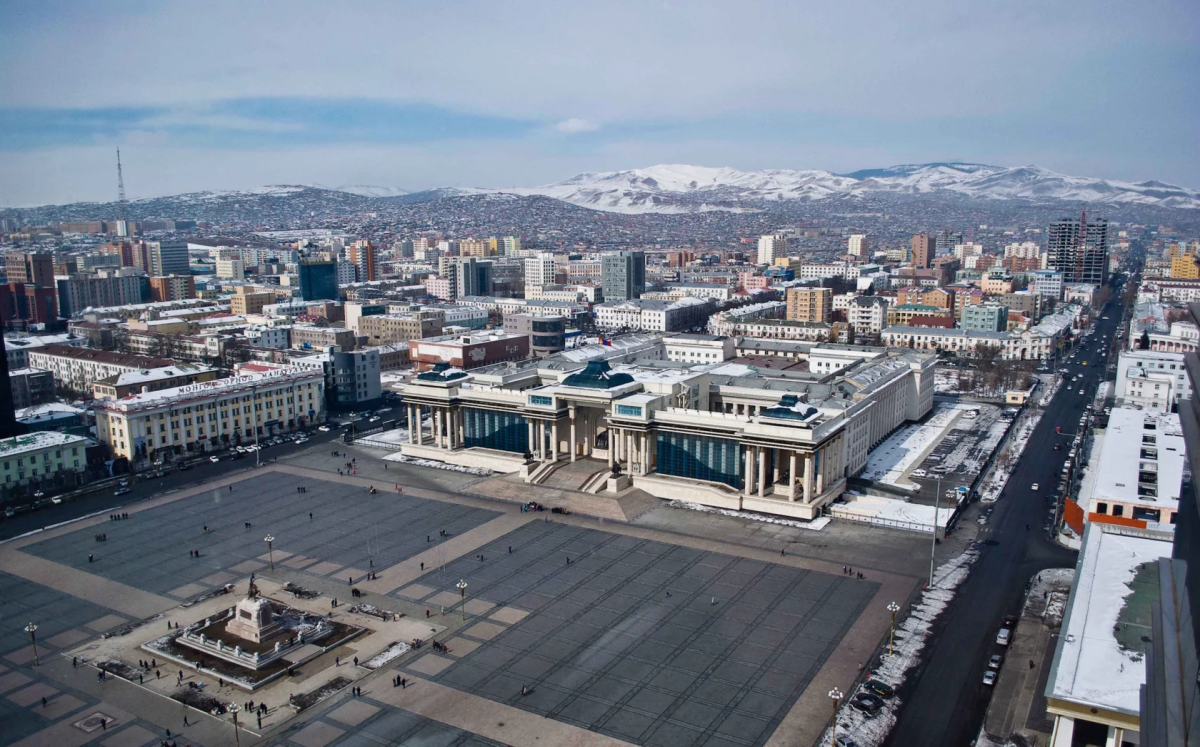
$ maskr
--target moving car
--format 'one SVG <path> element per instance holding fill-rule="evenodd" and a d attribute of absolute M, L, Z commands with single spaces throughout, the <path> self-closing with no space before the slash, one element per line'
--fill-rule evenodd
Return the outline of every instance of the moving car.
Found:
<path fill-rule="evenodd" d="M 983 684 L 990 686 L 994 686 L 998 678 L 997 676 L 997 672 L 992 670 L 986 670 L 982 679 Z"/>
<path fill-rule="evenodd" d="M 209 461 L 213 463 L 217 463 L 220 461 L 218 456 L 209 456 Z"/>
<path fill-rule="evenodd" d="M 329 432 L 330 428 L 326 425 L 322 425 L 317 428 L 321 432 Z"/>
<path fill-rule="evenodd" d="M 1032 491 L 1038 491 L 1039 489 L 1039 483 L 1034 482 L 1036 483 L 1032 483 L 1031 488 Z"/>
<path fill-rule="evenodd" d="M 120 488 L 114 492 L 114 496 L 119 496 L 128 494 L 132 491 L 128 488 Z"/>
<path fill-rule="evenodd" d="M 296 445 L 297 444 L 301 444 L 306 443 L 309 439 L 306 437 L 300 437 L 295 440 Z"/>

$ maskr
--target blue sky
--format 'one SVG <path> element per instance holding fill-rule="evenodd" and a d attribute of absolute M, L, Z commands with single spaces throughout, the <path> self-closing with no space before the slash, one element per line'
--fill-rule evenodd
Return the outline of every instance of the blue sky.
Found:
<path fill-rule="evenodd" d="M 1035 164 L 1065 173 L 1133 180 L 1156 179 L 1200 188 L 1200 151 L 1195 146 L 1200 103 L 1200 6 L 1184 1 L 1146 4 L 1099 0 L 990 4 L 927 0 L 906 2 L 533 2 L 451 2 L 61 3 L 15 4 L 6 8 L 6 43 L 0 50 L 0 206 L 114 198 L 114 149 L 121 147 L 130 196 L 251 187 L 269 183 L 369 184 L 416 190 L 439 186 L 528 186 L 565 179 L 581 171 L 604 171 L 670 162 L 741 168 L 817 168 L 839 172 L 904 163 L 954 159 L 1005 165 Z"/>

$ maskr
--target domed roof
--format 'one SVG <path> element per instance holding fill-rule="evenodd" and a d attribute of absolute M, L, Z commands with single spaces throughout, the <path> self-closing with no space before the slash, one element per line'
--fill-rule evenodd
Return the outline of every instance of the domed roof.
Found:
<path fill-rule="evenodd" d="M 569 375 L 563 381 L 563 386 L 598 389 L 609 389 L 634 382 L 633 377 L 626 373 L 613 373 L 607 361 L 603 360 L 593 360 L 588 362 L 583 370 Z"/>

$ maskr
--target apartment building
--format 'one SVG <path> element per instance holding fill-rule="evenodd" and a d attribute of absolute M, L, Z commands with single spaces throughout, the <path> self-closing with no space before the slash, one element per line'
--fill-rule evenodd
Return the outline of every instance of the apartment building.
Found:
<path fill-rule="evenodd" d="M 49 345 L 28 352 L 29 367 L 50 371 L 53 375 L 58 386 L 76 393 L 90 393 L 95 382 L 126 372 L 162 368 L 175 365 L 171 359 L 117 353 L 92 349 L 59 345 Z"/>
<path fill-rule="evenodd" d="M 832 288 L 823 288 L 796 287 L 787 289 L 786 296 L 787 309 L 786 316 L 787 320 L 812 322 L 830 322 L 832 313 Z"/>

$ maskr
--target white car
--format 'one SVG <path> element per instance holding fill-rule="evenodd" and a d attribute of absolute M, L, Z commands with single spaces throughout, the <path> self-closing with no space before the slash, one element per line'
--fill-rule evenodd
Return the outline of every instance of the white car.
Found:
<path fill-rule="evenodd" d="M 1034 491 L 1038 491 L 1039 489 L 1039 484 L 1034 482 L 1031 486 L 1031 490 Z"/>
<path fill-rule="evenodd" d="M 329 432 L 330 428 L 326 425 L 322 425 L 317 428 L 321 432 Z"/>
<path fill-rule="evenodd" d="M 217 463 L 220 461 L 218 457 L 214 455 L 209 457 L 209 461 L 213 463 Z"/>
<path fill-rule="evenodd" d="M 914 477 L 925 477 L 928 473 L 923 469 L 917 469 L 910 474 Z"/>
<path fill-rule="evenodd" d="M 295 441 L 296 444 L 301 444 L 306 443 L 309 439 L 306 437 L 300 437 L 302 438 L 297 438 Z"/>

